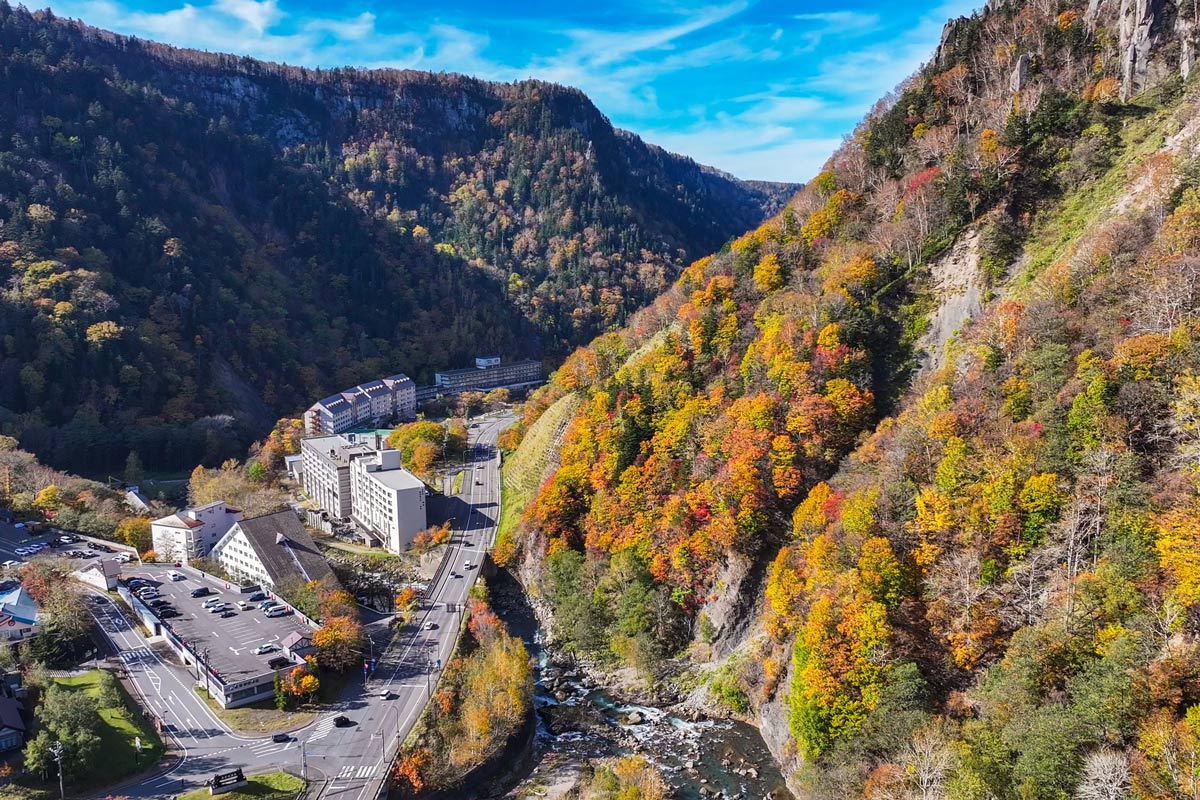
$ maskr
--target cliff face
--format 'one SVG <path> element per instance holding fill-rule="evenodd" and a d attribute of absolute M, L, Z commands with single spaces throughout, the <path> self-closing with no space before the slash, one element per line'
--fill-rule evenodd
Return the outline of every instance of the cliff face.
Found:
<path fill-rule="evenodd" d="M 1110 788 L 1156 798 L 1173 756 L 1154 745 L 1166 735 L 1186 749 L 1198 746 L 1185 716 L 1200 698 L 1164 689 L 1187 681 L 1200 653 L 1190 555 L 1197 543 L 1194 423 L 1200 310 L 1194 277 L 1200 244 L 1200 116 L 1189 67 L 1194 47 L 1193 4 L 991 2 L 979 15 L 950 22 L 931 63 L 903 85 L 895 102 L 878 108 L 782 214 L 686 271 L 675 287 L 622 331 L 575 354 L 548 393 L 575 393 L 582 400 L 558 466 L 525 517 L 528 547 L 564 640 L 670 680 L 661 659 L 685 652 L 706 678 L 713 708 L 751 708 L 800 797 L 1062 798 Z"/>
<path fill-rule="evenodd" d="M 52 464 L 88 473 L 116 471 L 133 451 L 149 469 L 177 470 L 239 454 L 265 431 L 261 420 L 295 413 L 319 396 L 358 381 L 401 370 L 429 382 L 434 370 L 466 363 L 484 346 L 509 357 L 561 358 L 573 346 L 613 327 L 672 283 L 683 264 L 775 212 L 796 187 L 743 182 L 620 132 L 579 91 L 535 81 L 499 85 L 462 76 L 399 71 L 305 70 L 233 56 L 186 51 L 113 34 L 0 2 L 0 141 L 0 337 L 0 429 Z"/>

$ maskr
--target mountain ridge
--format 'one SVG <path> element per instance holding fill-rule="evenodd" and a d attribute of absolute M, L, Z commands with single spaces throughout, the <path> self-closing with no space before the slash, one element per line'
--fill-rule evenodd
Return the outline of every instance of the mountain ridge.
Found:
<path fill-rule="evenodd" d="M 0 427 L 49 464 L 90 474 L 117 469 L 134 450 L 148 468 L 175 470 L 236 455 L 263 430 L 264 413 L 292 414 L 339 387 L 401 370 L 426 383 L 435 370 L 462 366 L 482 348 L 509 356 L 560 358 L 570 347 L 618 324 L 674 278 L 687 256 L 713 248 L 766 215 L 793 187 L 744 184 L 617 131 L 580 91 L 534 81 L 500 85 L 462 76 L 411 72 L 317 71 L 158 45 L 1 3 L 0 34 L 3 99 L 12 113 L 0 116 L 0 267 L 6 274 L 4 334 L 11 338 L 0 360 Z M 261 403 L 234 402 L 250 386 Z"/>

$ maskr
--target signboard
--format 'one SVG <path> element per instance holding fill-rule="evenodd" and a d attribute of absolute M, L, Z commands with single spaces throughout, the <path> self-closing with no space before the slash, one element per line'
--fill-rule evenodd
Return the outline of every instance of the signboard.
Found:
<path fill-rule="evenodd" d="M 234 771 L 227 773 L 217 775 L 210 781 L 210 785 L 214 788 L 220 788 L 246 781 L 242 769 L 239 768 Z"/>

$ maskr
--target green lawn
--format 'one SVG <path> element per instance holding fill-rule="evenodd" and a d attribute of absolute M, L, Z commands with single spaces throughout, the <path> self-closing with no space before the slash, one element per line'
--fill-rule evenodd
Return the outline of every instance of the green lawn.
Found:
<path fill-rule="evenodd" d="M 278 711 L 272 698 L 234 709 L 222 709 L 202 688 L 194 689 L 218 717 L 236 733 L 253 734 L 262 734 L 294 730 L 310 723 L 316 716 L 318 712 L 305 710 L 287 711 Z"/>
<path fill-rule="evenodd" d="M 121 686 L 125 709 L 101 709 L 100 714 L 104 722 L 99 731 L 101 743 L 96 765 L 87 780 L 93 786 L 102 786 L 139 771 L 146 769 L 161 758 L 164 752 L 163 742 L 141 715 L 139 708 Z M 80 676 L 67 678 L 54 678 L 56 685 L 75 691 L 82 691 L 94 696 L 98 695 L 100 671 L 94 670 Z M 135 740 L 141 738 L 143 750 L 139 761 L 135 764 Z"/>
<path fill-rule="evenodd" d="M 452 488 L 452 495 L 458 495 L 461 493 L 464 480 L 465 472 L 460 470 L 456 475 L 453 481 Z"/>
<path fill-rule="evenodd" d="M 248 785 L 238 790 L 219 795 L 224 800 L 293 800 L 304 789 L 306 784 L 301 778 L 282 772 L 247 777 Z M 176 800 L 209 800 L 210 794 L 208 788 L 203 788 L 177 796 Z"/>

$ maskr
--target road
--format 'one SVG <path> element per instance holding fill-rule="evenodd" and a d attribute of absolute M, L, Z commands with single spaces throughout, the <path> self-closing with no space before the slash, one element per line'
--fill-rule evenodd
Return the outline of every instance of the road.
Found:
<path fill-rule="evenodd" d="M 241 767 L 248 773 L 306 768 L 310 778 L 325 778 L 326 784 L 320 797 L 332 800 L 373 800 L 381 790 L 396 747 L 413 728 L 454 649 L 461 618 L 461 609 L 479 575 L 479 566 L 493 542 L 500 513 L 500 478 L 495 439 L 515 418 L 509 415 L 478 420 L 479 427 L 470 431 L 474 447 L 461 496 L 467 507 L 456 522 L 445 560 L 412 624 L 392 642 L 385 620 L 371 624 L 367 631 L 381 653 L 369 681 L 354 681 L 340 700 L 286 743 L 235 735 L 215 716 L 193 689 L 194 678 L 182 667 L 158 657 L 106 597 L 98 602 L 94 613 L 100 626 L 118 651 L 145 706 L 164 719 L 169 735 L 177 742 L 184 759 L 168 772 L 119 789 L 121 794 L 134 798 L 174 797 L 183 784 L 193 787 L 215 774 Z M 333 725 L 335 716 L 347 716 L 351 723 L 344 728 Z"/>

